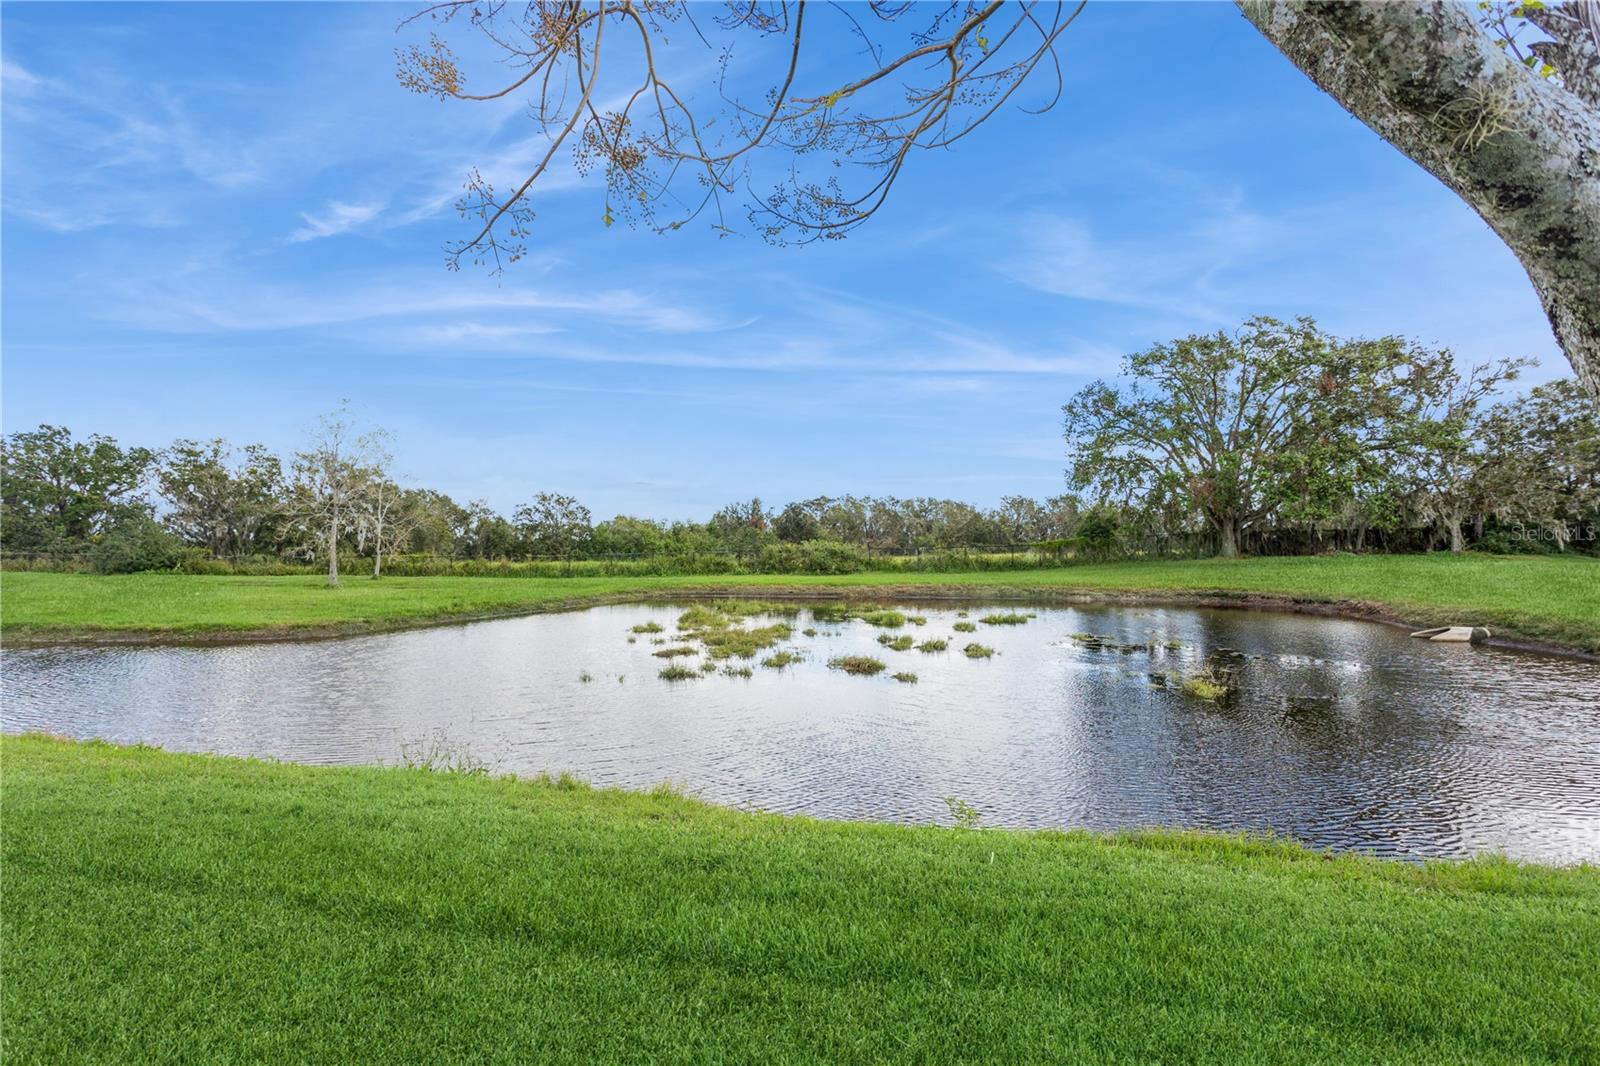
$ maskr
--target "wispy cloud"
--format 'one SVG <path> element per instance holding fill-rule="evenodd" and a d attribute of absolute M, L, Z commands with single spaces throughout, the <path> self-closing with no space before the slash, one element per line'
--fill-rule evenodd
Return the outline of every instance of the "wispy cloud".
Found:
<path fill-rule="evenodd" d="M 1232 321 L 1238 313 L 1240 271 L 1252 272 L 1283 247 L 1286 227 L 1251 212 L 1232 206 L 1195 222 L 1182 231 L 1132 236 L 1109 236 L 1096 232 L 1088 221 L 1070 216 L 1034 215 L 1019 230 L 1019 252 L 998 264 L 1002 273 L 1034 289 L 1076 299 L 1168 313 L 1209 325 Z"/>
<path fill-rule="evenodd" d="M 384 205 L 380 202 L 355 204 L 332 200 L 319 214 L 301 213 L 303 225 L 291 235 L 290 240 L 297 243 L 329 237 L 345 233 L 372 220 L 382 212 Z"/>
<path fill-rule="evenodd" d="M 9 57 L 0 57 L 0 80 L 6 93 L 29 94 L 39 86 L 42 80 Z"/>
<path fill-rule="evenodd" d="M 214 271 L 203 263 L 181 274 L 183 284 L 174 291 L 169 278 L 149 276 L 113 284 L 118 297 L 106 305 L 107 316 L 127 325 L 176 333 L 244 333 L 360 325 L 376 329 L 387 321 L 406 323 L 399 339 L 409 338 L 412 345 L 432 339 L 447 344 L 471 337 L 479 341 L 510 343 L 521 337 L 580 323 L 593 327 L 619 327 L 644 333 L 707 334 L 738 327 L 744 320 L 709 311 L 687 296 L 621 287 L 564 288 L 554 284 L 494 285 L 477 276 L 409 273 L 370 283 L 342 284 L 334 280 L 318 286 L 263 282 Z M 497 315 L 492 320 L 473 320 L 465 315 Z M 419 333 L 417 326 L 434 328 L 431 334 Z"/>

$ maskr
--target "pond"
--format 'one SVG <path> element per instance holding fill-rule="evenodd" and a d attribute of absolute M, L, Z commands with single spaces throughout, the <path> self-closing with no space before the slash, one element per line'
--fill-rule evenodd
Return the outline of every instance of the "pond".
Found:
<path fill-rule="evenodd" d="M 1491 851 L 1546 862 L 1600 861 L 1600 663 L 1479 646 L 1430 644 L 1379 624 L 1271 612 L 1152 607 L 901 606 L 904 616 L 836 618 L 838 607 L 788 606 L 786 616 L 699 611 L 704 626 L 684 638 L 677 628 L 688 604 L 623 605 L 334 641 L 194 647 L 59 647 L 5 652 L 3 727 L 322 764 L 389 763 L 465 753 L 503 773 L 568 772 L 595 784 L 646 788 L 666 781 L 713 803 L 833 818 L 950 823 L 954 812 L 975 811 L 981 826 L 1118 828 L 1162 825 L 1277 832 L 1318 847 L 1409 857 L 1462 856 Z M 835 661 L 853 655 L 887 664 L 873 676 L 846 673 Z M 780 670 L 761 664 L 782 649 L 800 657 Z M 968 643 L 994 649 L 988 658 L 968 657 Z M 674 665 L 690 677 L 672 682 L 659 675 Z"/>

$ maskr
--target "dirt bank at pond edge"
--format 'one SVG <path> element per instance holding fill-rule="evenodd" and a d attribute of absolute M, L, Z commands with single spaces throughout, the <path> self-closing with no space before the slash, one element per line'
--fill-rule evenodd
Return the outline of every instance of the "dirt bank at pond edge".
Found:
<path fill-rule="evenodd" d="M 1405 613 L 1387 604 L 1355 600 L 1326 600 L 1221 589 L 1201 590 L 1101 590 L 1085 588 L 887 583 L 882 585 L 818 586 L 712 585 L 618 592 L 496 609 L 315 625 L 288 625 L 178 632 L 164 629 L 101 629 L 77 627 L 12 627 L 0 634 L 0 644 L 12 648 L 58 646 L 199 646 L 331 640 L 632 603 L 668 603 L 707 599 L 739 599 L 795 602 L 1006 603 L 1057 605 L 1166 606 L 1269 610 L 1372 622 L 1409 630 L 1444 624 L 1487 625 L 1495 634 L 1485 643 L 1489 646 L 1600 661 L 1600 655 L 1575 646 L 1533 640 L 1497 624 L 1493 618 L 1465 618 L 1463 612 L 1444 608 L 1419 609 Z"/>

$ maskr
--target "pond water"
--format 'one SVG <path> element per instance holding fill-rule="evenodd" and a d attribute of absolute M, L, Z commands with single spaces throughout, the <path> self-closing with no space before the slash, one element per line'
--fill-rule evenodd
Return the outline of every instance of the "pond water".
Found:
<path fill-rule="evenodd" d="M 918 605 L 901 609 L 927 621 L 887 630 L 863 620 L 819 621 L 801 606 L 790 638 L 750 659 L 664 658 L 686 604 L 608 607 L 335 641 L 200 647 L 68 647 L 7 650 L 3 667 L 3 727 L 322 764 L 400 762 L 405 753 L 467 752 L 501 772 L 567 771 L 594 784 L 646 787 L 666 781 L 714 803 L 834 818 L 951 822 L 950 796 L 976 809 L 984 826 L 1113 828 L 1168 825 L 1277 832 L 1319 847 L 1410 857 L 1461 856 L 1490 851 L 1547 862 L 1600 861 L 1600 664 L 1485 647 L 1430 644 L 1377 624 L 1268 612 L 1165 608 Z M 674 663 L 695 671 L 704 663 L 753 669 L 750 678 L 720 672 L 669 682 L 658 671 Z M 889 664 L 883 674 L 859 677 L 828 666 L 831 658 L 869 655 Z M 1203 674 L 1229 687 L 1215 702 L 1182 690 L 1182 679 Z M 878 638 L 948 639 L 946 651 L 890 650 Z M 763 658 L 786 647 L 805 657 L 782 670 L 762 667 Z M 997 612 L 1031 614 L 1021 625 L 992 625 L 978 619 Z M 972 641 L 995 648 L 992 658 L 970 659 L 960 650 Z M 781 619 L 753 616 L 734 624 L 760 628 Z"/>

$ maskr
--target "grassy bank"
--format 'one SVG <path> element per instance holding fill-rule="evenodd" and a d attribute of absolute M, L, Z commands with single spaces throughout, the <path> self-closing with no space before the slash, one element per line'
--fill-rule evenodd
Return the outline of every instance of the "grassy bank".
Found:
<path fill-rule="evenodd" d="M 1600 1054 L 1600 870 L 1527 867 L 1491 860 L 1417 867 L 1198 835 L 1095 836 L 839 824 L 729 812 L 677 797 L 400 770 L 306 768 L 10 736 L 2 740 L 6 1061 L 739 1061 L 1407 1061 L 1595 1061 Z"/>
<path fill-rule="evenodd" d="M 1021 572 L 858 574 L 828 577 L 772 575 L 676 577 L 481 578 L 455 577 L 369 579 L 349 576 L 337 590 L 312 577 L 221 577 L 160 574 L 121 576 L 7 572 L 0 575 L 0 619 L 10 637 L 28 639 L 125 632 L 174 635 L 228 632 L 240 635 L 307 630 L 351 631 L 581 604 L 599 599 L 693 588 L 803 588 L 822 592 L 893 588 L 928 591 L 961 587 L 992 593 L 1131 592 L 1191 595 L 1211 592 L 1376 605 L 1415 623 L 1467 622 L 1492 626 L 1529 638 L 1600 652 L 1600 559 L 1429 555 L 1425 556 L 1351 556 L 1116 563 Z"/>

